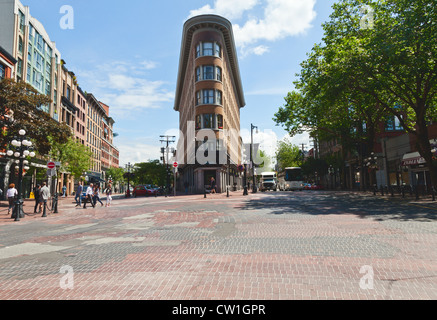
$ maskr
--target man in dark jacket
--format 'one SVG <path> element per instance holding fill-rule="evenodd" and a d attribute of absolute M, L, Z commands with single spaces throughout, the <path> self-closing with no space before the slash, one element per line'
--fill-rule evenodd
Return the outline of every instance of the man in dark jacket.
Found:
<path fill-rule="evenodd" d="M 35 202 L 34 213 L 40 213 L 42 209 L 41 208 L 41 198 L 40 200 L 41 192 L 41 186 L 38 184 L 37 184 L 33 192 L 34 192 Z M 38 207 L 39 205 L 39 212 L 37 212 Z"/>

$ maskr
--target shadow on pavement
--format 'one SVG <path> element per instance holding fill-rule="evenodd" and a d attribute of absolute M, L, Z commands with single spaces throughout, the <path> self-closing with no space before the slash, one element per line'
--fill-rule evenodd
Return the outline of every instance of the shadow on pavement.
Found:
<path fill-rule="evenodd" d="M 271 210 L 270 214 L 277 215 L 293 214 L 326 215 L 353 214 L 361 218 L 372 218 L 378 221 L 390 220 L 391 219 L 407 221 L 409 220 L 422 221 L 437 221 L 437 206 L 433 204 L 412 203 L 393 201 L 356 193 L 346 192 L 338 192 L 320 191 L 310 192 L 285 192 L 268 194 L 264 197 L 246 202 L 237 208 L 243 210 Z"/>

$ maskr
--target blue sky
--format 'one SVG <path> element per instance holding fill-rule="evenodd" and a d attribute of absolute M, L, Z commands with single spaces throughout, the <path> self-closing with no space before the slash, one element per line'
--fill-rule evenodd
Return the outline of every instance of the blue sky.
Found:
<path fill-rule="evenodd" d="M 315 43 L 320 43 L 323 35 L 321 24 L 328 20 L 334 0 L 162 0 L 157 1 L 143 0 L 119 1 L 87 0 L 22 0 L 23 4 L 29 6 L 31 15 L 41 22 L 61 53 L 68 69 L 74 72 L 82 89 L 93 94 L 100 100 L 110 106 L 110 114 L 116 122 L 114 131 L 120 135 L 114 141 L 120 152 L 120 164 L 143 162 L 160 157 L 160 135 L 177 133 L 179 126 L 179 114 L 173 110 L 183 25 L 189 17 L 203 13 L 221 14 L 233 23 L 246 105 L 241 111 L 241 134 L 245 142 L 249 142 L 251 122 L 260 129 L 254 140 L 262 144 L 261 148 L 272 154 L 277 141 L 285 137 L 286 133 L 281 127 L 277 127 L 272 119 L 280 106 L 284 105 L 284 98 L 293 87 L 293 82 L 302 62 Z M 65 5 L 70 5 L 74 12 L 73 29 L 61 28 L 60 20 L 66 15 L 59 10 Z M 306 135 L 291 138 L 294 144 L 305 143 L 308 150 L 311 143 Z"/>

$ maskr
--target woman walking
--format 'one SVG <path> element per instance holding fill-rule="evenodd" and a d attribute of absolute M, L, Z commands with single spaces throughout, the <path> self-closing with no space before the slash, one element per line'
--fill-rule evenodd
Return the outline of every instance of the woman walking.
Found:
<path fill-rule="evenodd" d="M 97 201 L 100 202 L 101 206 L 103 206 L 103 204 L 101 200 L 100 199 L 100 186 L 98 185 L 97 184 L 94 190 L 94 195 L 93 199 L 94 201 L 94 205 L 96 205 Z"/>
<path fill-rule="evenodd" d="M 106 196 L 106 207 L 110 207 L 112 200 L 112 186 L 109 184 L 105 190 Z"/>
<path fill-rule="evenodd" d="M 15 199 L 17 195 L 18 197 L 18 192 L 16 188 L 15 190 L 15 184 L 11 183 L 9 186 L 9 188 L 7 191 L 7 195 L 9 206 L 8 210 L 8 214 L 10 214 L 10 213 L 11 208 L 13 212 L 15 205 Z"/>

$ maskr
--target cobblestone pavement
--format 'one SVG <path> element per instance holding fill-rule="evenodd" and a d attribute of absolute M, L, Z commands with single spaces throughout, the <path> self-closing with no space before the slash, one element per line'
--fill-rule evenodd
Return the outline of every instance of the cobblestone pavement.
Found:
<path fill-rule="evenodd" d="M 134 300 L 226 300 L 353 299 L 437 299 L 437 206 L 433 203 L 401 203 L 361 194 L 322 191 L 318 192 L 276 193 L 260 193 L 246 197 L 233 193 L 228 197 L 224 195 L 208 195 L 206 200 L 202 195 L 161 198 L 116 199 L 110 208 L 100 207 L 84 209 L 74 207 L 70 200 L 62 200 L 59 215 L 51 214 L 45 219 L 40 216 L 29 216 L 16 223 L 5 215 L 5 211 L 0 212 L 0 299 L 89 300 Z"/>

